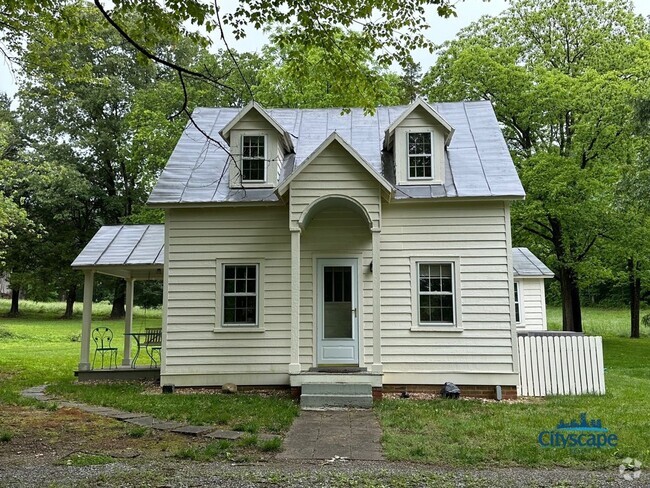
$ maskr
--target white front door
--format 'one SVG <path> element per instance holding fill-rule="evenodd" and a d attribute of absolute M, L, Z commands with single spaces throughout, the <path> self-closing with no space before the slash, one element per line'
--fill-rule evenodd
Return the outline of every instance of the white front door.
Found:
<path fill-rule="evenodd" d="M 317 334 L 318 350 L 317 361 L 318 365 L 359 365 L 358 354 L 358 322 L 358 267 L 356 259 L 318 259 L 317 264 Z"/>

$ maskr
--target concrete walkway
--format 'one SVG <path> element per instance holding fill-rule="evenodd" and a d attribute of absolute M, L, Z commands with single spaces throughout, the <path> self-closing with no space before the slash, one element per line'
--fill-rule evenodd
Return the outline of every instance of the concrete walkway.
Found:
<path fill-rule="evenodd" d="M 329 460 L 337 456 L 355 460 L 379 461 L 384 460 L 381 450 L 381 430 L 379 424 L 372 411 L 364 410 L 347 410 L 345 411 L 302 411 L 300 415 L 294 422 L 284 441 L 284 451 L 278 455 L 278 459 L 321 460 Z"/>
<path fill-rule="evenodd" d="M 239 431 L 219 430 L 215 427 L 202 425 L 190 425 L 173 421 L 161 420 L 142 413 L 128 412 L 111 408 L 91 405 L 77 402 L 65 401 L 53 397 L 45 393 L 46 385 L 42 385 L 22 390 L 22 396 L 44 402 L 53 402 L 62 407 L 75 408 L 85 412 L 133 424 L 139 426 L 191 436 L 204 436 L 209 438 L 235 440 L 241 437 L 246 433 Z M 269 434 L 258 434 L 257 438 L 262 441 L 273 439 L 280 436 Z"/>

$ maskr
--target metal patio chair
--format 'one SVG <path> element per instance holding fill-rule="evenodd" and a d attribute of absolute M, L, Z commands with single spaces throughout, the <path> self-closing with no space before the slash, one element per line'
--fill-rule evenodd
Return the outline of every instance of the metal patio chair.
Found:
<path fill-rule="evenodd" d="M 162 328 L 145 328 L 145 334 L 146 334 L 144 342 L 145 349 L 151 361 L 150 364 L 152 366 L 158 366 L 159 362 L 154 358 L 154 355 L 157 351 L 159 360 L 160 360 L 161 349 L 162 339 Z"/>
<path fill-rule="evenodd" d="M 95 344 L 95 351 L 92 365 L 94 370 L 95 361 L 98 353 L 101 355 L 101 368 L 104 369 L 104 358 L 105 354 L 109 354 L 109 363 L 108 368 L 111 369 L 112 362 L 117 370 L 117 347 L 112 347 L 113 333 L 109 327 L 98 327 L 92 330 L 92 338 Z"/>

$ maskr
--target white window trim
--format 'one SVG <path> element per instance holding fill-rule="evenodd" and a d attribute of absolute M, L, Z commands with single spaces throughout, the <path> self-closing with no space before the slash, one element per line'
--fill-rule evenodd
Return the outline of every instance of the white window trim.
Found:
<path fill-rule="evenodd" d="M 429 130 L 407 130 L 405 133 L 406 167 L 406 179 L 409 181 L 433 181 L 437 179 L 436 163 L 435 158 L 435 135 L 433 131 Z M 409 143 L 408 141 L 410 134 L 423 134 L 428 133 L 430 137 L 431 152 L 428 154 L 411 154 L 409 151 Z M 418 157 L 426 156 L 430 157 L 431 171 L 431 177 L 414 177 L 410 176 L 410 160 L 411 156 Z"/>
<path fill-rule="evenodd" d="M 240 174 L 240 180 L 243 186 L 256 186 L 268 184 L 268 164 L 269 160 L 268 155 L 268 135 L 252 132 L 248 133 L 242 133 L 240 137 L 240 151 L 239 162 L 240 166 L 239 170 Z M 243 154 L 244 150 L 244 137 L 263 137 L 264 141 L 264 180 L 244 180 L 243 175 L 243 170 L 244 158 Z M 246 158 L 250 160 L 254 158 Z"/>
<path fill-rule="evenodd" d="M 394 154 L 395 174 L 396 180 L 398 185 L 413 186 L 421 186 L 439 185 L 444 184 L 445 166 L 445 155 L 444 138 L 435 126 L 427 125 L 422 126 L 404 127 L 399 127 L 395 129 L 393 148 Z M 432 141 L 432 178 L 409 178 L 408 138 L 408 134 L 413 133 L 426 133 L 431 133 Z"/>
<path fill-rule="evenodd" d="M 412 320 L 411 331 L 424 332 L 424 331 L 435 332 L 460 332 L 463 330 L 462 323 L 460 272 L 461 261 L 459 256 L 446 257 L 448 256 L 424 257 L 411 257 L 410 262 L 411 284 L 411 310 Z M 418 275 L 419 275 L 419 264 L 452 264 L 452 285 L 454 309 L 454 323 L 442 323 L 441 322 L 420 324 L 419 319 L 419 305 L 420 299 Z"/>
<path fill-rule="evenodd" d="M 515 313 L 514 317 L 515 321 L 517 327 L 525 327 L 524 313 L 523 298 L 523 288 L 521 280 L 513 281 L 513 301 L 515 309 Z M 518 300 L 515 300 L 515 295 L 514 290 L 516 286 L 518 288 L 517 292 L 517 296 Z M 519 321 L 516 320 L 516 311 L 519 307 Z"/>
<path fill-rule="evenodd" d="M 216 273 L 215 322 L 214 332 L 264 332 L 264 313 L 263 309 L 264 297 L 264 258 L 255 258 L 253 259 L 221 259 L 215 261 Z M 226 265 L 231 266 L 256 266 L 256 324 L 243 323 L 237 324 L 224 324 L 223 320 L 224 302 L 224 269 Z"/>

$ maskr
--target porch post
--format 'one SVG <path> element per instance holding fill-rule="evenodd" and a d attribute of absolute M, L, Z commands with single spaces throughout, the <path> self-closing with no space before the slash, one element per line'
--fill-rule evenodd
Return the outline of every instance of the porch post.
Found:
<path fill-rule="evenodd" d="M 381 273 L 380 250 L 381 233 L 379 228 L 372 228 L 372 258 L 373 290 L 372 298 L 373 308 L 373 362 L 371 372 L 380 374 L 383 370 L 381 355 Z"/>
<path fill-rule="evenodd" d="M 124 355 L 122 363 L 123 366 L 129 366 L 131 359 L 130 355 L 131 349 L 131 336 L 126 335 L 132 333 L 133 309 L 133 302 L 134 278 L 127 278 L 126 281 L 125 306 L 125 317 L 124 340 Z"/>
<path fill-rule="evenodd" d="M 300 345 L 300 258 L 301 256 L 300 243 L 301 236 L 300 229 L 291 229 L 291 324 L 290 355 L 289 374 L 296 374 L 300 373 L 299 345 Z"/>
<path fill-rule="evenodd" d="M 87 371 L 91 369 L 89 358 L 90 354 L 91 326 L 92 318 L 92 302 L 93 296 L 94 274 L 94 270 L 84 270 L 84 277 L 83 309 L 82 318 L 81 347 L 81 354 L 79 366 L 79 371 Z"/>

